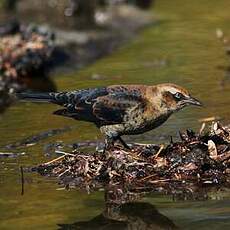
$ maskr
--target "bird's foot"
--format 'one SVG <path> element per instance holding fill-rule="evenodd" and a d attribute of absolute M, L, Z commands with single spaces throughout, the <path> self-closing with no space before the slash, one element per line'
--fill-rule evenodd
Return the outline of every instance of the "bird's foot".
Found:
<path fill-rule="evenodd" d="M 96 147 L 96 152 L 103 153 L 105 152 L 106 147 L 105 143 L 99 143 Z"/>
<path fill-rule="evenodd" d="M 121 142 L 122 147 L 128 150 L 131 150 L 132 149 L 130 145 L 128 145 L 121 137 L 117 137 L 113 139 L 105 139 L 105 143 L 104 144 L 102 148 L 102 146 L 98 146 L 97 149 L 97 151 L 102 152 L 102 154 L 103 154 L 107 153 L 105 152 L 111 150 L 114 146 L 115 141 L 119 140 L 120 144 Z"/>
<path fill-rule="evenodd" d="M 105 139 L 105 141 L 102 153 L 105 154 L 106 152 L 107 151 L 111 149 L 114 145 L 114 140 L 112 139 Z"/>
<path fill-rule="evenodd" d="M 131 150 L 131 147 L 120 137 L 118 137 L 117 140 L 119 140 L 122 145 L 125 149 Z"/>

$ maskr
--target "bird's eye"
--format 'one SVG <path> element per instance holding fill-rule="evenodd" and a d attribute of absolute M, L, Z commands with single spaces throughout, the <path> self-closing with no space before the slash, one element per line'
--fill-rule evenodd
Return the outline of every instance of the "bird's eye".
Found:
<path fill-rule="evenodd" d="M 178 100 L 182 99 L 183 97 L 184 96 L 180 93 L 178 92 L 174 94 L 174 97 Z"/>

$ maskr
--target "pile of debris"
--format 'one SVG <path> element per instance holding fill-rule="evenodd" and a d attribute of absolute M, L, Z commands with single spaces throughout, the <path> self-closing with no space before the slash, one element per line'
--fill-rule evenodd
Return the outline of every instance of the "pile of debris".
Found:
<path fill-rule="evenodd" d="M 230 173 L 230 127 L 223 127 L 220 123 L 214 122 L 208 133 L 203 135 L 194 133 L 193 131 L 187 131 L 181 134 L 181 141 L 173 143 L 173 141 L 167 146 L 132 144 L 132 150 L 125 150 L 119 146 L 115 146 L 111 149 L 103 154 L 99 152 L 91 153 L 86 153 L 80 152 L 76 149 L 70 153 L 59 151 L 62 155 L 51 161 L 34 168 L 34 170 L 43 175 L 57 177 L 62 185 L 68 188 L 76 187 L 81 189 L 94 190 L 110 185 L 123 184 L 131 190 L 148 191 L 156 191 L 169 193 L 171 194 L 185 192 L 196 192 L 202 187 L 218 186 L 229 187 L 230 183 L 229 177 Z"/>
<path fill-rule="evenodd" d="M 52 53 L 54 48 L 54 34 L 47 29 L 42 27 L 18 25 L 17 29 L 11 25 L 11 30 L 7 29 L 3 30 L 3 27 L 1 30 L 2 32 L 0 38 L 0 72 L 2 76 L 13 81 L 16 80 L 17 82 L 26 84 L 26 78 L 32 78 L 43 72 Z M 4 25 L 8 27 L 10 26 Z"/>
<path fill-rule="evenodd" d="M 48 64 L 54 49 L 54 37 L 53 33 L 46 29 L 42 27 L 30 26 L 25 26 L 20 24 L 16 22 L 10 22 L 1 26 L 0 27 L 0 111 L 11 102 L 10 96 L 13 92 L 28 88 L 31 83 L 32 79 L 37 78 L 41 78 L 46 75 Z"/>

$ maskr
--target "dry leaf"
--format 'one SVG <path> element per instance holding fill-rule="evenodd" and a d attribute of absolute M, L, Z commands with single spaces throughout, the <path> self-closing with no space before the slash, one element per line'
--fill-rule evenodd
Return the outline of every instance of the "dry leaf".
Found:
<path fill-rule="evenodd" d="M 211 140 L 209 140 L 208 143 L 208 149 L 210 157 L 211 158 L 215 160 L 216 160 L 218 156 L 217 149 L 215 143 Z"/>

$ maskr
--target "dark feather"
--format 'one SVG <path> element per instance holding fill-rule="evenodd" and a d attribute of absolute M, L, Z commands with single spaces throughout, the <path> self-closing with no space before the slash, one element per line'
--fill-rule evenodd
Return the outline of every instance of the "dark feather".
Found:
<path fill-rule="evenodd" d="M 137 108 L 144 108 L 146 105 L 146 100 L 142 97 L 141 93 L 135 90 L 136 91 L 128 90 L 120 91 L 120 90 L 117 92 L 113 90 L 113 92 L 105 96 L 101 97 L 99 97 L 93 107 L 93 114 L 100 120 L 102 124 L 113 124 L 126 122 L 124 121 L 126 114 L 130 112 L 132 109 Z"/>
<path fill-rule="evenodd" d="M 55 98 L 55 93 L 32 93 L 22 92 L 20 93 L 16 93 L 16 97 L 21 100 L 29 101 L 42 102 L 54 102 Z"/>
<path fill-rule="evenodd" d="M 107 89 L 103 87 L 104 88 L 85 89 L 62 94 L 60 92 L 58 96 L 57 95 L 57 100 L 62 102 L 63 106 L 65 106 L 66 110 L 60 113 L 61 112 L 55 112 L 55 114 L 65 116 L 71 117 L 78 120 L 82 120 L 94 122 L 97 122 L 98 120 L 92 113 L 92 108 L 98 97 L 103 96 L 108 94 L 108 93 Z"/>

